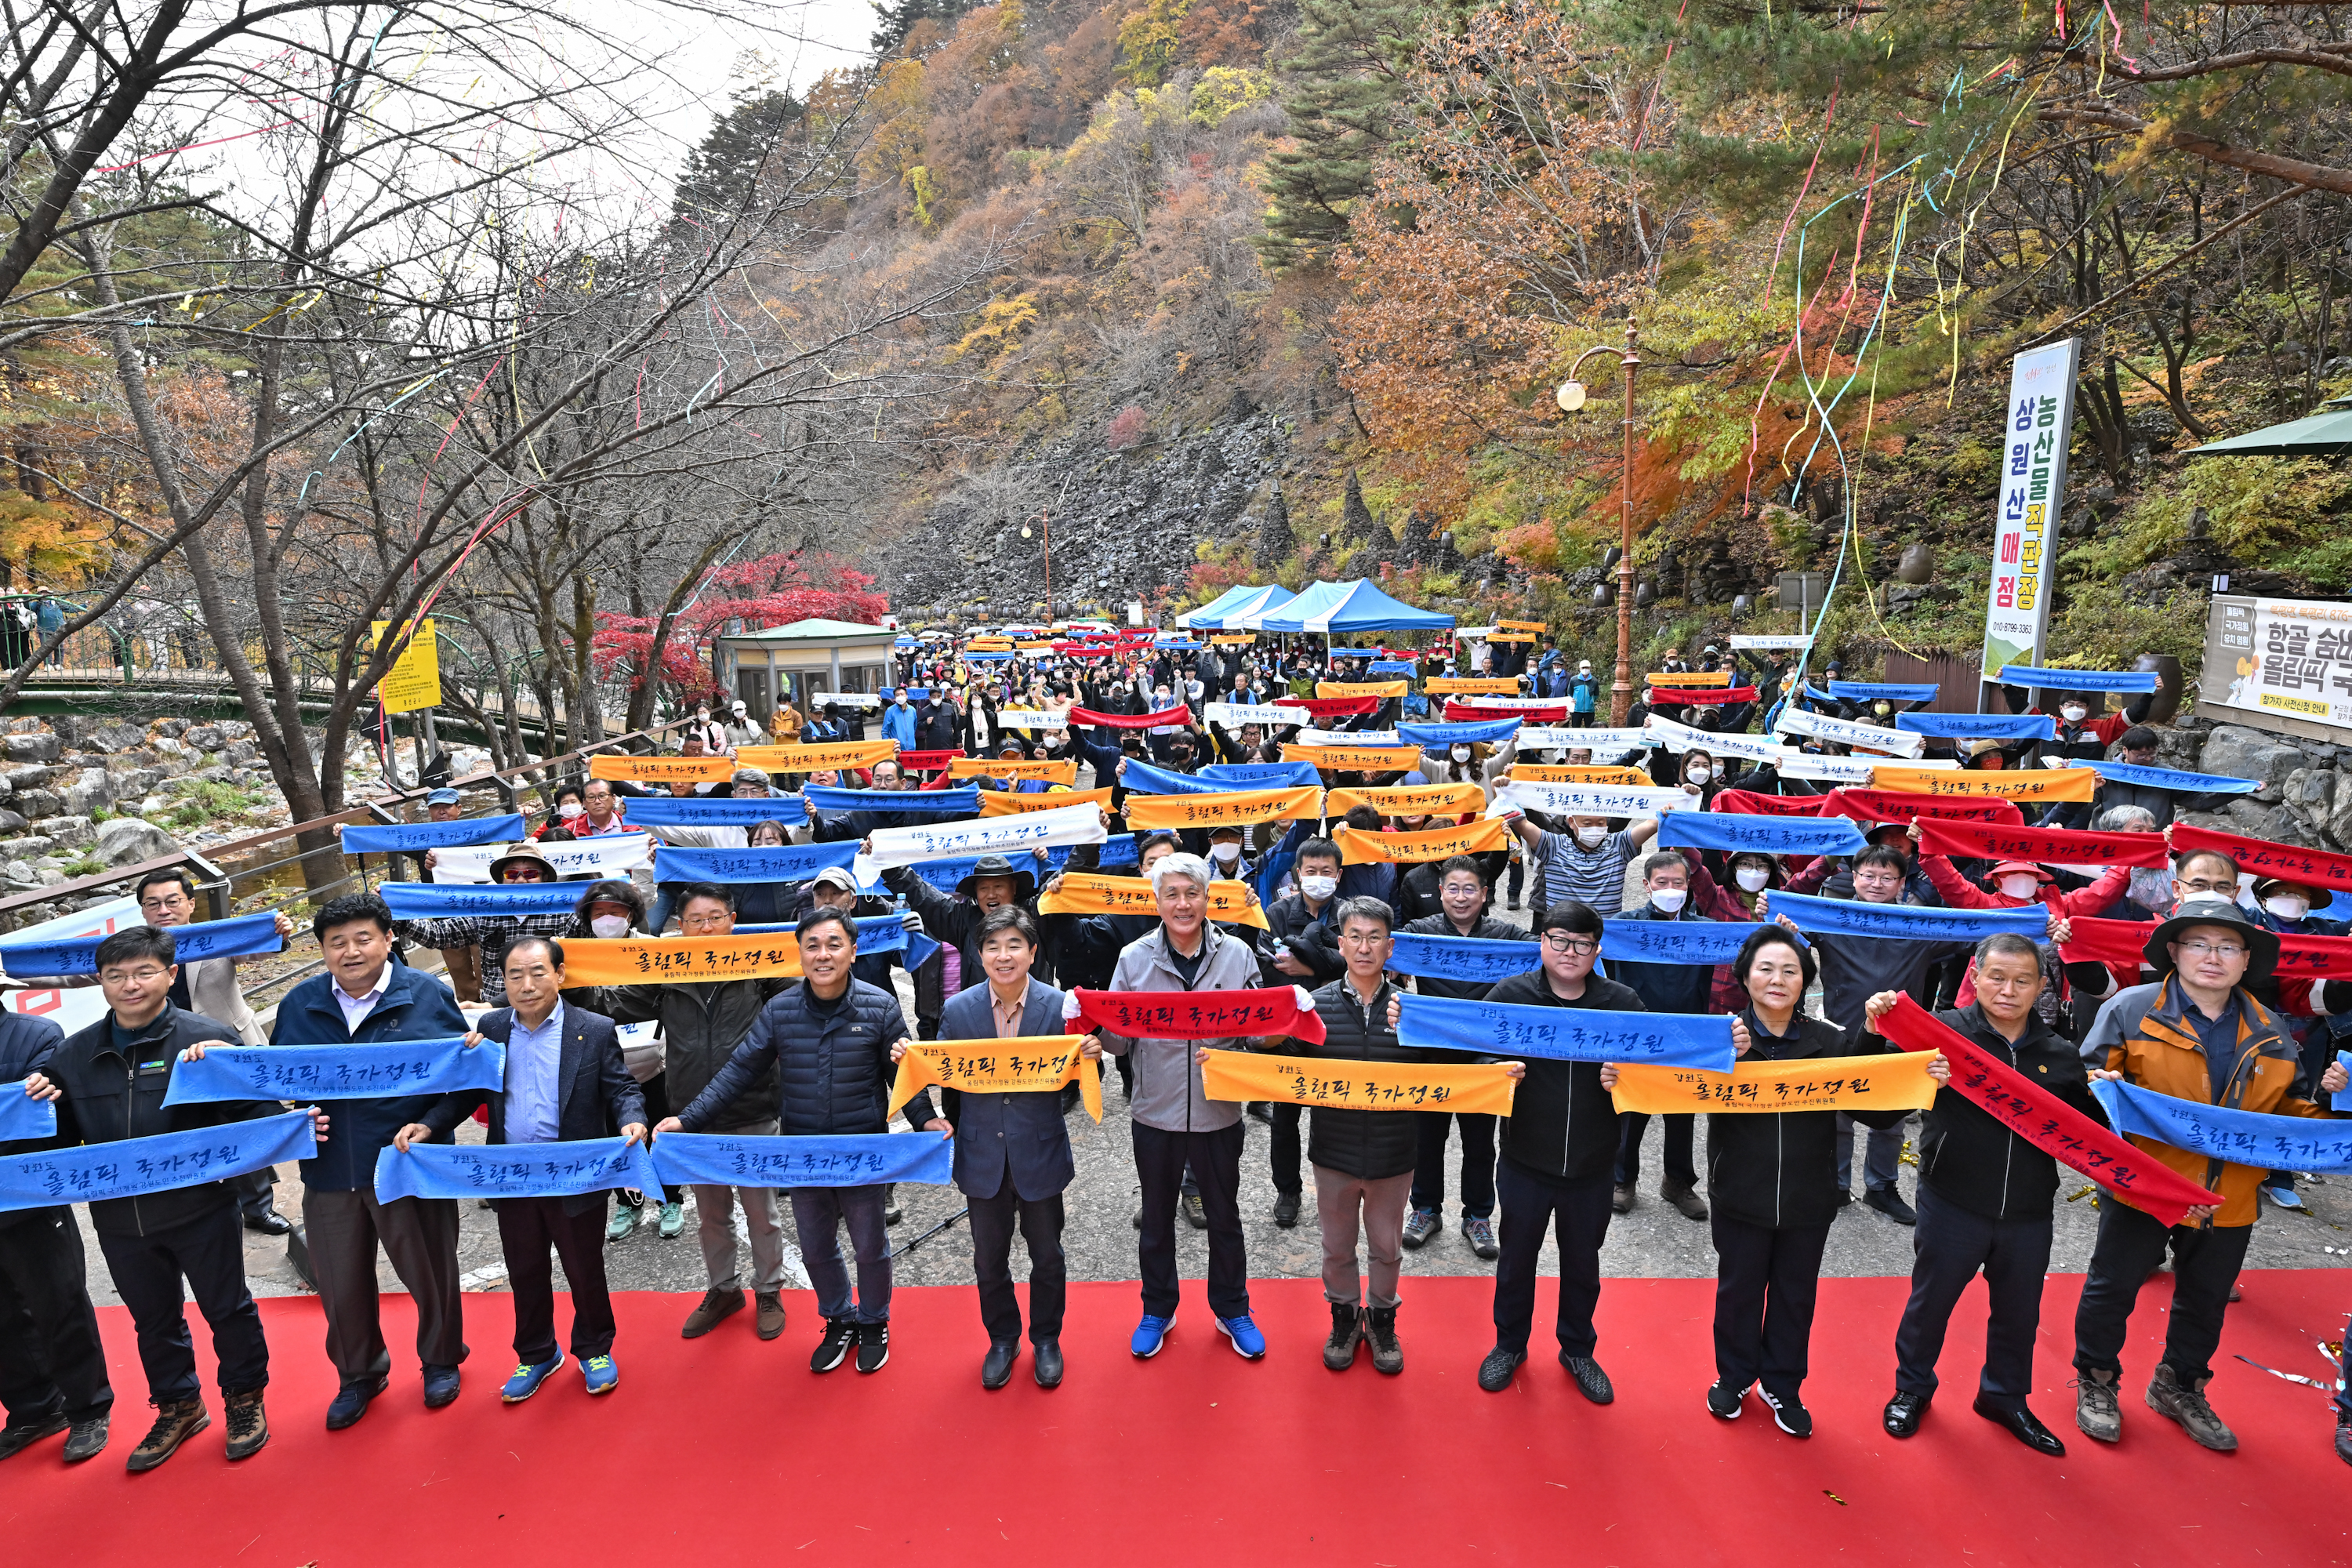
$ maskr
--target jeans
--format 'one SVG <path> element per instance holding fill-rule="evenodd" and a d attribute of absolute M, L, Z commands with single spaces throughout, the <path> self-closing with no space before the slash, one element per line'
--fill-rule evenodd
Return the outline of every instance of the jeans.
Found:
<path fill-rule="evenodd" d="M 1498 1118 L 1491 1113 L 1411 1112 L 1416 1118 L 1419 1142 L 1410 1200 L 1412 1208 L 1443 1211 L 1445 1194 L 1445 1164 L 1450 1124 L 1459 1121 L 1464 1153 L 1461 1184 L 1462 1212 L 1465 1217 L 1492 1217 L 1496 1205 L 1496 1133 Z"/>
<path fill-rule="evenodd" d="M 566 1198 L 541 1196 L 502 1198 L 498 1201 L 499 1230 L 514 1301 L 513 1347 L 520 1363 L 539 1366 L 556 1355 L 551 1254 L 562 1263 L 572 1302 L 572 1354 L 582 1361 L 609 1353 L 617 1331 L 606 1281 L 604 1231 L 607 1210 L 600 1194 L 597 1201 L 579 1214 L 565 1213 Z"/>
<path fill-rule="evenodd" d="M 676 910 L 680 891 L 685 884 L 672 883 L 660 883 L 656 886 L 655 899 L 647 918 L 647 929 L 651 934 L 657 936 L 663 933 L 671 916 Z"/>
<path fill-rule="evenodd" d="M 1612 1182 L 1607 1173 L 1565 1184 L 1538 1177 L 1505 1160 L 1496 1167 L 1496 1183 L 1501 1205 L 1494 1312 L 1497 1349 L 1525 1354 L 1531 1332 L 1539 1254 L 1548 1230 L 1557 1230 L 1560 1272 L 1556 1332 L 1564 1355 L 1591 1358 L 1598 1342 L 1591 1321 L 1601 1290 L 1600 1251 L 1612 1218 Z"/>
<path fill-rule="evenodd" d="M 2242 1268 L 2252 1226 L 2204 1228 L 2184 1226 L 2167 1229 L 2158 1219 L 2110 1197 L 2102 1203 L 2098 1233 L 2076 1315 L 2074 1364 L 2079 1371 L 2106 1371 L 2119 1376 L 2128 1320 L 2142 1283 L 2163 1262 L 2168 1242 L 2175 1258 L 2173 1298 L 2167 1320 L 2163 1363 L 2171 1366 L 2182 1386 L 2196 1388 L 2210 1373 L 2210 1362 L 2220 1342 L 2228 1293 Z"/>
<path fill-rule="evenodd" d="M 59 1413 L 75 1424 L 105 1415 L 114 1401 L 95 1312 L 88 1292 L 85 1257 L 79 1230 L 70 1207 L 28 1211 L 0 1226 L 0 1403 L 11 1423 L 32 1424 Z"/>
<path fill-rule="evenodd" d="M 1021 1199 L 1009 1175 L 991 1197 L 967 1196 L 976 1279 L 983 1323 L 992 1343 L 1014 1343 L 1022 1337 L 1022 1315 L 1011 1272 L 1011 1246 L 1017 1226 L 1030 1258 L 1030 1339 L 1035 1343 L 1057 1339 L 1063 1323 L 1066 1294 L 1066 1265 L 1061 1239 L 1066 1217 L 1061 1194 L 1036 1200 Z"/>
<path fill-rule="evenodd" d="M 1767 1392 L 1784 1399 L 1795 1397 L 1809 1370 L 1810 1333 L 1816 1304 L 1819 1271 L 1830 1229 L 1828 1226 L 1774 1228 L 1734 1218 L 1717 1208 L 1710 1221 L 1718 1269 L 1713 1333 L 1718 1381 L 1740 1392 L 1759 1383 Z"/>
<path fill-rule="evenodd" d="M 1362 1300 L 1374 1309 L 1396 1308 L 1402 1259 L 1402 1233 L 1412 1173 L 1369 1181 L 1319 1165 L 1314 1168 L 1322 1259 L 1322 1279 L 1328 1301 L 1352 1306 Z M 1369 1263 L 1369 1285 L 1358 1278 L 1358 1249 L 1360 1226 Z"/>
<path fill-rule="evenodd" d="M 1175 1236 L 1177 1194 L 1187 1165 L 1197 1184 L 1208 1225 L 1209 1259 L 1207 1291 L 1211 1310 L 1222 1319 L 1246 1316 L 1249 1310 L 1244 1239 L 1238 1210 L 1238 1166 L 1244 1142 L 1244 1123 L 1211 1131 L 1171 1131 L 1136 1122 L 1131 1132 L 1142 1198 L 1142 1221 L 1138 1245 L 1143 1310 L 1151 1316 L 1173 1317 L 1180 1299 Z"/>
<path fill-rule="evenodd" d="M 1695 1114 L 1665 1113 L 1659 1118 L 1663 1122 L 1664 1164 L 1665 1183 L 1685 1189 L 1695 1189 L 1697 1180 L 1694 1165 Z M 1638 1112 L 1619 1113 L 1619 1142 L 1614 1172 L 1615 1184 L 1631 1188 L 1637 1185 L 1641 1164 L 1641 1147 L 1651 1116 Z"/>
<path fill-rule="evenodd" d="M 883 1324 L 888 1321 L 893 1274 L 884 1216 L 887 1188 L 880 1184 L 854 1186 L 794 1188 L 791 1192 L 791 1202 L 805 1268 L 817 1295 L 820 1313 L 828 1320 L 846 1319 L 861 1324 Z M 856 1299 L 853 1307 L 849 1275 L 840 1250 L 839 1228 L 846 1221 L 856 1270 Z"/>
<path fill-rule="evenodd" d="M 1932 1395 L 1939 1386 L 1936 1369 L 1954 1306 L 1980 1268 L 1985 1278 L 1990 1308 L 1985 1356 L 1978 1393 L 1989 1405 L 2012 1411 L 2023 1409 L 2032 1386 L 2032 1352 L 2052 1247 L 2053 1221 L 2048 1215 L 2005 1220 L 1984 1217 L 1943 1198 L 1924 1183 L 1918 1187 L 1912 1290 L 1896 1331 L 1896 1389 Z"/>
<path fill-rule="evenodd" d="M 1865 1191 L 1895 1191 L 1900 1153 L 1906 1138 L 1906 1123 L 1891 1129 L 1862 1128 L 1865 1135 L 1864 1176 Z M 1853 1147 L 1857 1123 L 1845 1112 L 1837 1112 L 1836 1168 L 1839 1186 L 1850 1192 Z"/>
<path fill-rule="evenodd" d="M 199 1398 L 200 1386 L 184 1307 L 182 1279 L 210 1328 L 217 1363 L 217 1384 L 224 1396 L 261 1390 L 268 1383 L 268 1351 L 258 1312 L 245 1279 L 242 1229 L 236 1205 L 226 1203 L 211 1214 L 140 1237 L 100 1233 L 100 1245 L 118 1292 L 131 1313 L 151 1402 L 158 1405 Z"/>

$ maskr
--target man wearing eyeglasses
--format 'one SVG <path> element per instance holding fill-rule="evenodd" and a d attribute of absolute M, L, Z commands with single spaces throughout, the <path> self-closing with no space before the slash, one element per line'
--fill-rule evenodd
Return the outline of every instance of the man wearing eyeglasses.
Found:
<path fill-rule="evenodd" d="M 2328 1114 L 2304 1079 L 2294 1040 L 2281 1019 L 2245 987 L 2273 973 L 2280 950 L 2279 937 L 2250 921 L 2233 901 L 2191 898 L 2155 929 L 2144 950 L 2159 980 L 2123 990 L 2102 1007 L 2082 1047 L 2092 1079 L 2123 1080 L 2170 1097 L 2252 1112 L 2317 1117 Z M 2120 1358 L 2139 1286 L 2172 1248 L 2176 1273 L 2164 1352 L 2147 1390 L 2146 1403 L 2210 1450 L 2233 1451 L 2238 1440 L 2204 1397 L 2230 1293 L 2246 1256 L 2263 1167 L 2214 1160 L 2137 1136 L 2132 1141 L 2186 1178 L 2224 1196 L 2220 1208 L 2193 1208 L 2171 1229 L 2112 1193 L 2101 1205 L 2099 1231 L 2075 1321 L 2079 1428 L 2096 1440 L 2114 1444 L 2121 1436 Z M 2330 1095 L 2348 1079 L 2341 1064 L 2328 1066 L 2316 1089 Z"/>

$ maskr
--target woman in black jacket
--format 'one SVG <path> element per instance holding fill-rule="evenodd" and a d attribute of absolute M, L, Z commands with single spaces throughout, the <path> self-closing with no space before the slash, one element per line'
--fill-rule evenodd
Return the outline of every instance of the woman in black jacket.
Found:
<path fill-rule="evenodd" d="M 1708 1194 L 1718 1274 L 1714 1330 L 1717 1378 L 1706 1395 L 1710 1412 L 1721 1419 L 1737 1419 L 1748 1387 L 1759 1386 L 1780 1429 L 1794 1436 L 1810 1436 L 1812 1421 L 1801 1402 L 1820 1266 L 1839 1203 L 1834 1161 L 1835 1111 L 1712 1114 L 1708 1118 Z M 1817 973 L 1816 958 L 1800 936 L 1785 928 L 1768 926 L 1746 941 L 1731 967 L 1748 993 L 1749 1005 L 1733 1022 L 1734 1050 L 1746 1061 L 1774 1061 L 1877 1053 L 1876 1043 L 1853 1039 L 1841 1027 L 1803 1013 L 1803 999 Z M 1854 1112 L 1866 1126 L 1894 1126 L 1907 1111 Z"/>

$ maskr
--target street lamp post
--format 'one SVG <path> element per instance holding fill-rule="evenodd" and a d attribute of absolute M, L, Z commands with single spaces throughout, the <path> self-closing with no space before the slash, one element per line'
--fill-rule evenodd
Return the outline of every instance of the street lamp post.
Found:
<path fill-rule="evenodd" d="M 1617 654 L 1612 691 L 1612 725 L 1625 724 L 1634 688 L 1631 677 L 1632 616 L 1634 595 L 1633 554 L 1634 540 L 1632 491 L 1634 438 L 1634 387 L 1639 361 L 1635 319 L 1629 313 L 1623 345 L 1596 345 L 1579 355 L 1555 397 L 1562 411 L 1571 413 L 1583 406 L 1587 390 L 1573 377 L 1585 360 L 1595 353 L 1614 353 L 1620 354 L 1624 384 L 1622 422 L 1622 469 L 1621 477 L 1621 534 L 1617 592 L 1618 627 Z"/>

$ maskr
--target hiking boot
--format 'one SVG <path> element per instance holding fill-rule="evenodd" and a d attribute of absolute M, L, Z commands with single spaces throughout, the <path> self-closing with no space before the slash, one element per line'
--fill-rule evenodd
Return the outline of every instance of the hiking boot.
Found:
<path fill-rule="evenodd" d="M 1499 1257 L 1499 1247 L 1495 1237 L 1491 1221 L 1487 1216 L 1465 1215 L 1461 1223 L 1461 1230 L 1475 1256 L 1482 1259 L 1491 1260 Z"/>
<path fill-rule="evenodd" d="M 1277 1195 L 1273 1210 L 1273 1222 L 1278 1228 L 1293 1228 L 1297 1225 L 1301 1209 L 1301 1194 L 1297 1192 L 1280 1192 Z"/>
<path fill-rule="evenodd" d="M 263 1391 L 256 1389 L 226 1396 L 226 1456 L 231 1462 L 247 1458 L 266 1446 L 270 1436 L 263 1404 Z"/>
<path fill-rule="evenodd" d="M 0 1429 L 0 1459 L 10 1458 L 46 1437 L 67 1432 L 71 1425 L 61 1410 L 47 1415 L 22 1422 L 11 1421 Z"/>
<path fill-rule="evenodd" d="M 186 1439 L 210 1426 L 210 1415 L 200 1398 L 158 1405 L 155 1422 L 128 1458 L 126 1468 L 132 1474 L 152 1469 L 169 1458 Z"/>
<path fill-rule="evenodd" d="M 1631 1212 L 1635 1204 L 1636 1193 L 1633 1185 L 1620 1184 L 1612 1188 L 1612 1209 L 1614 1214 L 1621 1215 Z"/>
<path fill-rule="evenodd" d="M 2074 1383 L 2078 1392 L 2076 1417 L 2077 1428 L 2095 1440 L 2113 1444 L 2120 1441 L 2121 1421 L 2116 1373 L 2083 1369 Z"/>
<path fill-rule="evenodd" d="M 1183 1217 L 1191 1227 L 1196 1230 L 1206 1230 L 1208 1224 L 1202 1197 L 1197 1194 L 1184 1194 L 1181 1195 L 1180 1208 Z"/>
<path fill-rule="evenodd" d="M 63 1448 L 63 1460 L 68 1464 L 79 1463 L 92 1458 L 107 1446 L 110 1428 L 110 1420 L 109 1415 L 100 1415 L 72 1426 Z"/>
<path fill-rule="evenodd" d="M 1685 1218 L 1704 1223 L 1709 1218 L 1709 1210 L 1705 1201 L 1699 1197 L 1692 1184 L 1669 1181 L 1662 1185 L 1661 1196 Z"/>
<path fill-rule="evenodd" d="M 701 1300 L 686 1320 L 681 1331 L 681 1337 L 687 1339 L 699 1338 L 710 1331 L 727 1318 L 742 1310 L 745 1304 L 744 1292 L 740 1288 L 713 1286 L 708 1289 Z"/>
<path fill-rule="evenodd" d="M 786 1311 L 782 1302 L 780 1290 L 756 1291 L 756 1335 L 762 1341 L 772 1341 L 781 1335 L 786 1325 Z"/>
<path fill-rule="evenodd" d="M 1330 1371 L 1347 1371 L 1354 1363 L 1359 1344 L 1365 1338 L 1362 1314 L 1356 1303 L 1329 1302 L 1332 1321 L 1328 1337 L 1323 1350 L 1324 1363 Z"/>
<path fill-rule="evenodd" d="M 2181 1383 L 2170 1364 L 2159 1363 L 2146 1392 L 2145 1400 L 2149 1409 L 2178 1423 L 2198 1444 L 2212 1451 L 2233 1452 L 2239 1445 L 2234 1434 L 2215 1414 L 2202 1393 L 2210 1381 L 2210 1375 L 2191 1386 Z"/>
<path fill-rule="evenodd" d="M 1395 1327 L 1398 1308 L 1368 1308 L 1364 1319 L 1364 1335 L 1371 1348 L 1373 1364 L 1378 1372 L 1386 1374 L 1401 1373 L 1403 1363 L 1402 1346 Z"/>
<path fill-rule="evenodd" d="M 1402 1245 L 1408 1249 L 1417 1249 L 1426 1243 L 1442 1226 L 1437 1209 L 1414 1207 L 1408 1215 L 1401 1235 Z"/>

